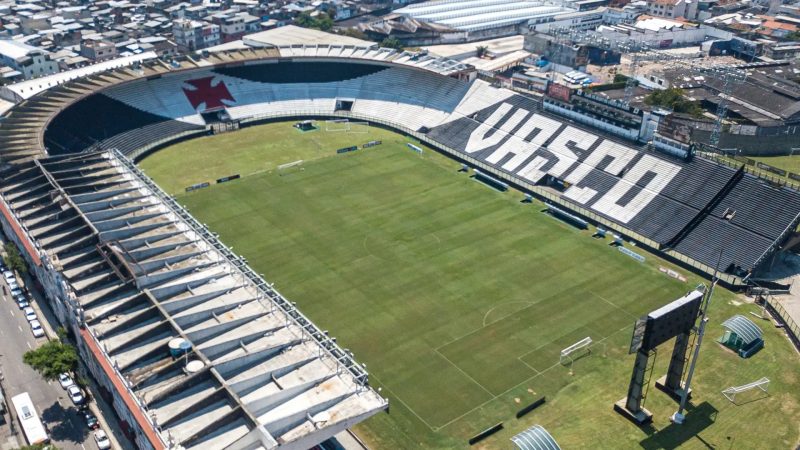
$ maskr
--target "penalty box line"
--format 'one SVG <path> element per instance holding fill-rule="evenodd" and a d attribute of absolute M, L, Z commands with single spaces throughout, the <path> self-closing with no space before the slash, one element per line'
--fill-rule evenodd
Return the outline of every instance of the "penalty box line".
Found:
<path fill-rule="evenodd" d="M 500 397 L 504 396 L 513 390 L 523 385 L 540 376 L 542 376 L 554 368 L 562 366 L 560 362 L 554 364 L 546 369 L 528 378 L 499 394 L 494 398 L 486 401 L 478 405 L 470 410 L 435 429 L 432 431 L 438 431 L 458 421 Z M 630 328 L 630 324 L 597 341 L 597 343 L 602 342 L 619 333 Z"/>

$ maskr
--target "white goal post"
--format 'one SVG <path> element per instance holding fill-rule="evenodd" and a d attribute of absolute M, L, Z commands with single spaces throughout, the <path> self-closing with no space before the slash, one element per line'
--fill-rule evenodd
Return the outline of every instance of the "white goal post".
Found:
<path fill-rule="evenodd" d="M 350 131 L 350 123 L 349 119 L 332 119 L 325 121 L 325 131 L 333 132 L 342 131 Z"/>
<path fill-rule="evenodd" d="M 361 121 L 357 122 L 350 121 L 349 119 L 332 119 L 325 121 L 325 131 L 334 132 L 366 133 L 368 134 L 370 123 Z"/>
<path fill-rule="evenodd" d="M 763 377 L 756 381 L 743 385 L 730 387 L 722 391 L 722 394 L 731 402 L 735 403 L 735 395 L 756 388 L 761 390 L 766 393 L 769 393 L 767 391 L 770 381 L 767 377 Z"/>
<path fill-rule="evenodd" d="M 572 355 L 578 352 L 585 351 L 590 354 L 591 350 L 590 347 L 593 342 L 591 338 L 587 336 L 579 341 L 561 350 L 560 355 L 560 364 L 564 365 L 565 361 L 569 361 L 571 364 L 574 360 Z"/>

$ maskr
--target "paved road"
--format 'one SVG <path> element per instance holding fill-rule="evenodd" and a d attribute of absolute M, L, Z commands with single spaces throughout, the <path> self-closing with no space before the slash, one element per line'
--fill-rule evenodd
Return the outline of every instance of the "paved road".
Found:
<path fill-rule="evenodd" d="M 15 302 L 10 297 L 0 294 L 0 348 L 0 369 L 3 375 L 3 384 L 9 408 L 13 407 L 10 403 L 13 396 L 23 392 L 28 392 L 43 422 L 48 430 L 53 443 L 63 450 L 92 449 L 97 448 L 92 436 L 65 391 L 58 382 L 47 382 L 36 372 L 21 361 L 23 353 L 45 342 L 45 338 L 34 338 L 27 321 Z M 6 423 L 1 427 L 4 435 L 8 433 L 10 424 Z M 6 422 L 10 421 L 10 417 L 6 414 Z M 15 421 L 14 425 L 18 430 L 19 424 Z M 3 279 L 2 286 L 8 290 Z"/>

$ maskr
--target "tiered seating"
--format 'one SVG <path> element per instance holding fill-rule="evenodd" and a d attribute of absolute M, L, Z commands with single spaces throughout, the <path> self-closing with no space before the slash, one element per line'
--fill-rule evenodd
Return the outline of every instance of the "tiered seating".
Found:
<path fill-rule="evenodd" d="M 380 72 L 388 68 L 384 66 L 344 62 L 307 62 L 297 61 L 295 62 L 282 62 L 269 64 L 228 67 L 215 69 L 216 73 L 255 82 L 277 84 L 316 83 L 324 83 L 342 81 L 362 77 Z"/>
<path fill-rule="evenodd" d="M 782 188 L 776 189 L 750 175 L 745 175 L 724 199 L 717 206 L 711 214 L 722 219 L 726 210 L 733 214 L 730 223 L 747 228 L 760 235 L 773 239 L 782 233 L 786 227 L 800 211 L 800 199 L 795 191 Z M 780 208 L 770 208 L 765 203 L 778 204 Z"/>
<path fill-rule="evenodd" d="M 721 271 L 728 270 L 731 265 L 740 266 L 746 270 L 750 268 L 767 248 L 772 244 L 773 240 L 762 236 L 713 216 L 708 216 L 676 246 L 675 250 L 689 256 L 711 267 L 715 267 L 722 250 Z"/>
<path fill-rule="evenodd" d="M 175 136 L 185 131 L 205 129 L 203 127 L 179 121 L 169 120 L 148 125 L 121 133 L 111 138 L 102 141 L 97 144 L 97 147 L 103 149 L 116 149 L 126 155 L 130 154 L 134 151 L 165 138 Z"/>
<path fill-rule="evenodd" d="M 170 119 L 140 110 L 100 94 L 94 94 L 70 106 L 54 118 L 45 131 L 45 142 L 51 154 L 58 154 L 79 152 L 102 141 L 134 129 L 142 128 L 151 125 L 169 121 Z"/>

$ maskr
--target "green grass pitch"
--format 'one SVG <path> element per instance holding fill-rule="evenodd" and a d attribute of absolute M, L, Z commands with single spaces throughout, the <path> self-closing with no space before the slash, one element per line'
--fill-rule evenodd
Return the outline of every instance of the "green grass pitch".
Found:
<path fill-rule="evenodd" d="M 367 364 L 371 383 L 390 399 L 391 410 L 359 425 L 355 430 L 376 449 L 466 448 L 468 437 L 502 420 L 506 429 L 475 447 L 511 449 L 510 436 L 538 423 L 546 427 L 564 448 L 787 448 L 797 444 L 799 432 L 796 418 L 800 412 L 800 362 L 788 340 L 767 321 L 757 321 L 765 331 L 766 349 L 745 361 L 714 342 L 723 332 L 720 323 L 734 314 L 759 310 L 730 292 L 718 288 L 712 303 L 708 331 L 693 385 L 695 395 L 685 425 L 669 425 L 677 404 L 652 387 L 644 405 L 656 414 L 652 427 L 637 428 L 612 411 L 612 404 L 625 395 L 633 360 L 626 352 L 635 318 L 682 295 L 702 280 L 677 268 L 691 280 L 686 284 L 659 273 L 659 266 L 676 268 L 646 252 L 647 263 L 639 263 L 608 246 L 609 240 L 596 239 L 543 213 L 542 203 L 524 204 L 521 192 L 497 192 L 457 171 L 459 164 L 427 148 L 421 156 L 404 146 L 410 139 L 376 127 L 360 133 L 318 131 L 301 133 L 286 123 L 275 123 L 190 141 L 157 152 L 140 163 L 146 173 L 208 225 L 316 323 Z M 719 393 L 723 388 L 756 380 L 764 375 L 772 380 L 768 396 L 745 393 L 734 406 Z M 559 364 L 559 350 L 589 335 L 595 341 L 590 354 L 577 360 L 571 369 Z M 243 179 L 185 194 L 183 187 L 241 172 Z M 549 402 L 521 419 L 513 418 L 516 411 L 544 394 Z M 383 145 L 336 156 L 335 149 L 378 139 Z M 671 347 L 661 348 L 652 382 L 665 373 Z M 280 171 L 276 166 L 303 159 L 303 164 Z"/>

